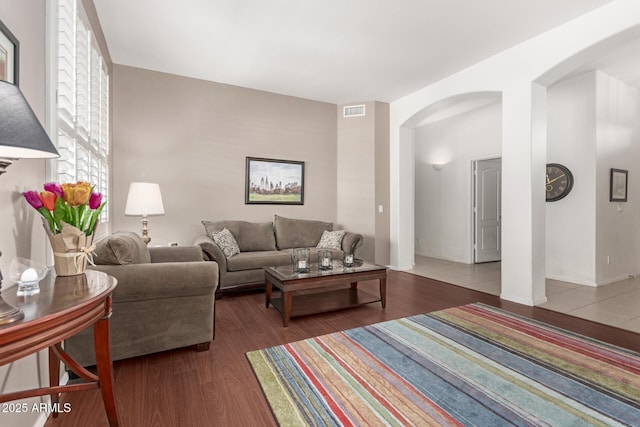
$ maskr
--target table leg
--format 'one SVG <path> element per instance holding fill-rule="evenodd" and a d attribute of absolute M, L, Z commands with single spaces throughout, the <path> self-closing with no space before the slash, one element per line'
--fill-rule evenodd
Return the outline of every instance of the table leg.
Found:
<path fill-rule="evenodd" d="M 379 279 L 381 304 L 383 309 L 386 307 L 386 277 Z"/>
<path fill-rule="evenodd" d="M 272 295 L 272 285 L 271 281 L 267 280 L 266 279 L 265 286 L 265 304 L 266 308 L 269 308 L 270 303 Z"/>
<path fill-rule="evenodd" d="M 351 289 L 357 289 L 358 282 L 352 282 L 351 285 Z"/>
<path fill-rule="evenodd" d="M 119 427 L 113 383 L 114 382 L 110 352 L 109 337 L 109 314 L 100 320 L 94 325 L 94 344 L 96 356 L 96 363 L 102 397 L 110 427 Z M 108 313 L 110 313 L 110 297 L 108 303 Z"/>
<path fill-rule="evenodd" d="M 60 374 L 59 370 L 60 368 L 60 361 L 58 357 L 51 346 L 48 350 L 49 362 L 49 383 L 50 387 L 55 387 L 59 386 L 59 382 Z M 52 415 L 54 418 L 58 416 L 59 393 L 54 393 L 50 395 L 51 399 L 52 406 L 54 409 Z"/>
<path fill-rule="evenodd" d="M 283 327 L 287 327 L 290 319 L 292 306 L 292 293 L 290 292 L 284 292 L 283 290 L 282 294 L 283 304 Z"/>

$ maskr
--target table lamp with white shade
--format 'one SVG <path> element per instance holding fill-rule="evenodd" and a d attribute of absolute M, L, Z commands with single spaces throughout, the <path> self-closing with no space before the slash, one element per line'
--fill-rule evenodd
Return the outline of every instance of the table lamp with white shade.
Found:
<path fill-rule="evenodd" d="M 59 156 L 54 144 L 49 137 L 18 87 L 5 81 L 0 81 L 0 175 L 6 172 L 6 168 L 11 165 L 14 160 L 25 158 L 51 158 Z M 24 313 L 18 308 L 12 306 L 4 301 L 0 295 L 0 325 L 17 321 L 24 318 Z M 2 286 L 2 275 L 0 271 L 0 289 Z"/>
<path fill-rule="evenodd" d="M 148 216 L 159 215 L 164 215 L 164 208 L 161 194 L 159 184 L 155 183 L 139 182 L 134 182 L 130 184 L 125 210 L 125 215 L 130 216 L 142 216 L 142 237 L 145 244 L 149 243 L 151 239 L 148 234 Z"/>

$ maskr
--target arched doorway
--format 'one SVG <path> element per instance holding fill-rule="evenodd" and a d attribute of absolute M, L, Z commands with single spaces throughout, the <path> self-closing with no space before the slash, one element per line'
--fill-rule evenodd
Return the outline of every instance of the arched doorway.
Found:
<path fill-rule="evenodd" d="M 502 298 L 532 306 L 546 300 L 544 288 L 545 260 L 544 247 L 545 214 L 544 187 L 538 182 L 544 182 L 546 155 L 546 111 L 545 106 L 546 82 L 539 78 L 550 69 L 562 76 L 570 70 L 563 61 L 567 58 L 576 60 L 592 48 L 601 48 L 603 42 L 615 43 L 632 32 L 640 30 L 640 18 L 637 5 L 626 2 L 617 2 L 600 10 L 603 20 L 598 32 L 593 31 L 593 17 L 571 21 L 570 30 L 575 37 L 567 39 L 566 28 L 555 29 L 475 65 L 391 104 L 390 164 L 391 168 L 391 237 L 392 267 L 400 269 L 411 268 L 415 247 L 414 150 L 415 126 L 437 102 L 467 93 L 501 92 L 503 96 L 503 164 L 507 185 L 503 187 L 505 237 L 503 248 L 509 252 L 508 260 L 503 256 L 502 271 Z"/>

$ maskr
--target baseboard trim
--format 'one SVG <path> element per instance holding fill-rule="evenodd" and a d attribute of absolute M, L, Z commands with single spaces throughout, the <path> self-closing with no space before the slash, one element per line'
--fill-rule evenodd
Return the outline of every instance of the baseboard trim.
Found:
<path fill-rule="evenodd" d="M 527 300 L 523 299 L 503 293 L 500 294 L 500 299 L 529 306 L 536 306 L 544 303 L 548 301 L 547 300 L 546 296 L 542 298 L 540 298 L 536 300 Z"/>
<path fill-rule="evenodd" d="M 632 273 L 634 274 L 630 274 L 623 277 L 614 278 L 605 280 L 597 283 L 596 286 L 602 286 L 621 281 L 626 280 L 637 277 L 640 275 L 639 273 Z"/>
<path fill-rule="evenodd" d="M 548 279 L 577 284 L 592 287 L 597 287 L 602 286 L 636 277 L 640 275 L 640 273 L 629 274 L 629 275 L 612 278 L 597 282 L 588 282 L 588 281 L 570 277 L 547 275 L 546 278 Z"/>
<path fill-rule="evenodd" d="M 44 427 L 46 424 L 49 418 L 52 414 L 47 412 L 43 412 L 39 414 L 39 415 L 35 422 L 34 421 L 33 427 Z M 60 379 L 60 385 L 66 385 L 69 380 L 69 376 L 66 370 L 63 375 Z M 43 397 L 43 402 L 47 403 L 51 403 L 50 396 L 46 395 L 47 396 L 40 396 Z"/>
<path fill-rule="evenodd" d="M 45 426 L 48 419 L 51 414 L 45 412 L 41 412 L 43 413 L 40 413 L 36 421 L 33 426 L 34 427 L 43 427 Z"/>
<path fill-rule="evenodd" d="M 473 260 L 471 259 L 464 259 L 452 258 L 444 256 L 439 256 L 423 254 L 424 253 L 415 252 L 415 255 L 423 257 L 430 258 L 438 260 L 448 261 L 463 264 L 474 264 Z"/>
<path fill-rule="evenodd" d="M 593 287 L 597 287 L 598 285 L 599 284 L 593 282 L 589 282 L 589 281 L 571 277 L 560 276 L 550 275 L 546 275 L 546 279 L 555 280 L 570 283 Z"/>

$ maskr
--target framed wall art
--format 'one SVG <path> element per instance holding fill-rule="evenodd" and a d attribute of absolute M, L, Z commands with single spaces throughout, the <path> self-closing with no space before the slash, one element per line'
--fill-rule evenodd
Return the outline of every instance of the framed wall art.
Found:
<path fill-rule="evenodd" d="M 613 167 L 610 171 L 610 202 L 627 202 L 627 196 L 628 192 L 627 188 L 628 184 L 628 170 L 614 169 Z"/>
<path fill-rule="evenodd" d="M 13 84 L 18 85 L 19 75 L 19 43 L 15 36 L 11 33 L 7 27 L 0 21 L 0 80 L 6 81 Z"/>
<path fill-rule="evenodd" d="M 245 204 L 285 204 L 304 205 L 304 162 L 299 161 L 282 160 L 246 157 L 246 177 Z"/>

